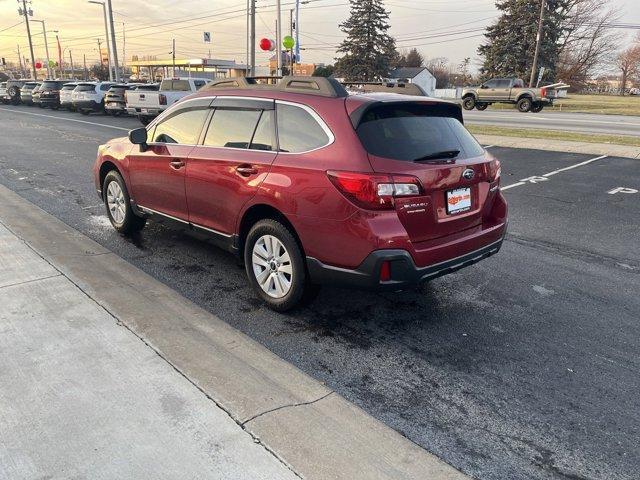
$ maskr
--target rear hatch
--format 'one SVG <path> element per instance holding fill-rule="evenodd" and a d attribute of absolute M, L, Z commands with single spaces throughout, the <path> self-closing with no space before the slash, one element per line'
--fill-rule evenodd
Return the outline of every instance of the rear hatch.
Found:
<path fill-rule="evenodd" d="M 421 185 L 420 195 L 394 198 L 394 205 L 398 215 L 413 242 L 425 241 L 447 236 L 478 226 L 482 223 L 483 211 L 487 202 L 494 198 L 489 189 L 497 171 L 497 162 L 484 154 L 484 150 L 462 124 L 460 109 L 456 104 L 412 101 L 373 104 L 360 118 L 356 131 L 369 156 L 371 167 L 377 173 L 390 174 L 395 182 L 413 181 L 416 177 Z"/>

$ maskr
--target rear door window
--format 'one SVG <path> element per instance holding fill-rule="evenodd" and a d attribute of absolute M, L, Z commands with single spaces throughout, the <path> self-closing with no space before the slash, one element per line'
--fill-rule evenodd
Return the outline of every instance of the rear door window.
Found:
<path fill-rule="evenodd" d="M 271 151 L 275 149 L 275 141 L 274 110 L 264 110 L 262 113 L 249 148 L 253 150 L 258 150 Z"/>
<path fill-rule="evenodd" d="M 201 80 L 194 80 L 194 85 L 196 89 L 197 90 L 204 86 L 206 83 L 205 81 Z"/>
<path fill-rule="evenodd" d="M 190 85 L 188 80 L 163 80 L 160 86 L 160 91 L 191 91 Z"/>
<path fill-rule="evenodd" d="M 80 84 L 76 87 L 75 91 L 80 92 L 95 92 L 96 86 L 97 85 L 89 84 Z"/>
<path fill-rule="evenodd" d="M 216 108 L 208 128 L 204 141 L 204 145 L 208 146 L 234 148 L 248 148 L 252 139 L 262 112 L 259 110 L 241 109 L 225 108 Z"/>
<path fill-rule="evenodd" d="M 297 153 L 305 152 L 317 149 L 327 145 L 331 140 L 327 132 L 314 117 L 311 113 L 301 107 L 281 103 L 277 103 L 277 126 L 280 151 L 284 152 Z"/>
<path fill-rule="evenodd" d="M 397 160 L 412 161 L 441 152 L 460 151 L 456 158 L 461 159 L 483 155 L 483 149 L 457 118 L 451 116 L 450 106 L 424 105 L 407 103 L 373 107 L 365 113 L 356 131 L 365 149 L 372 155 Z"/>

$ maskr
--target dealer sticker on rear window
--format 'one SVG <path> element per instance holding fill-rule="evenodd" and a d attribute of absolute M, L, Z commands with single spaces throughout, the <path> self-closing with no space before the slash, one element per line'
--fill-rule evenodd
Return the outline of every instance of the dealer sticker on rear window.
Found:
<path fill-rule="evenodd" d="M 461 188 L 453 190 L 447 191 L 447 213 L 452 214 L 470 210 L 471 206 L 471 192 L 470 188 Z"/>

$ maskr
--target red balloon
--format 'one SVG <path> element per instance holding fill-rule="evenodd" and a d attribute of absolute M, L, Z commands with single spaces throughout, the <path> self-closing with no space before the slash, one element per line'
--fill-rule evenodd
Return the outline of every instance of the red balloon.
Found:
<path fill-rule="evenodd" d="M 260 40 L 259 44 L 260 48 L 264 51 L 269 51 L 274 49 L 274 42 L 268 38 L 264 38 Z"/>
<path fill-rule="evenodd" d="M 35 62 L 35 67 L 38 69 L 42 68 L 42 63 L 38 61 L 39 62 Z"/>

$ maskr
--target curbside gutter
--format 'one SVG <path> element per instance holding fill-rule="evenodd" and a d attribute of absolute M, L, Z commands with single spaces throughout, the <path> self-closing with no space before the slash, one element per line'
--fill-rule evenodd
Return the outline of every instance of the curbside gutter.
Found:
<path fill-rule="evenodd" d="M 170 288 L 146 274 L 84 235 L 22 198 L 6 187 L 0 185 L 0 219 L 2 223 L 127 328 L 221 408 L 238 424 L 301 477 L 306 479 L 391 480 L 462 480 L 468 477 L 396 432 L 220 319 L 195 305 Z"/>
<path fill-rule="evenodd" d="M 559 152 L 578 153 L 594 155 L 608 155 L 606 156 L 640 159 L 640 147 L 627 146 L 614 144 L 592 143 L 581 142 L 550 139 L 539 139 L 478 134 L 473 136 L 482 144 L 502 147 L 551 151 Z"/>

